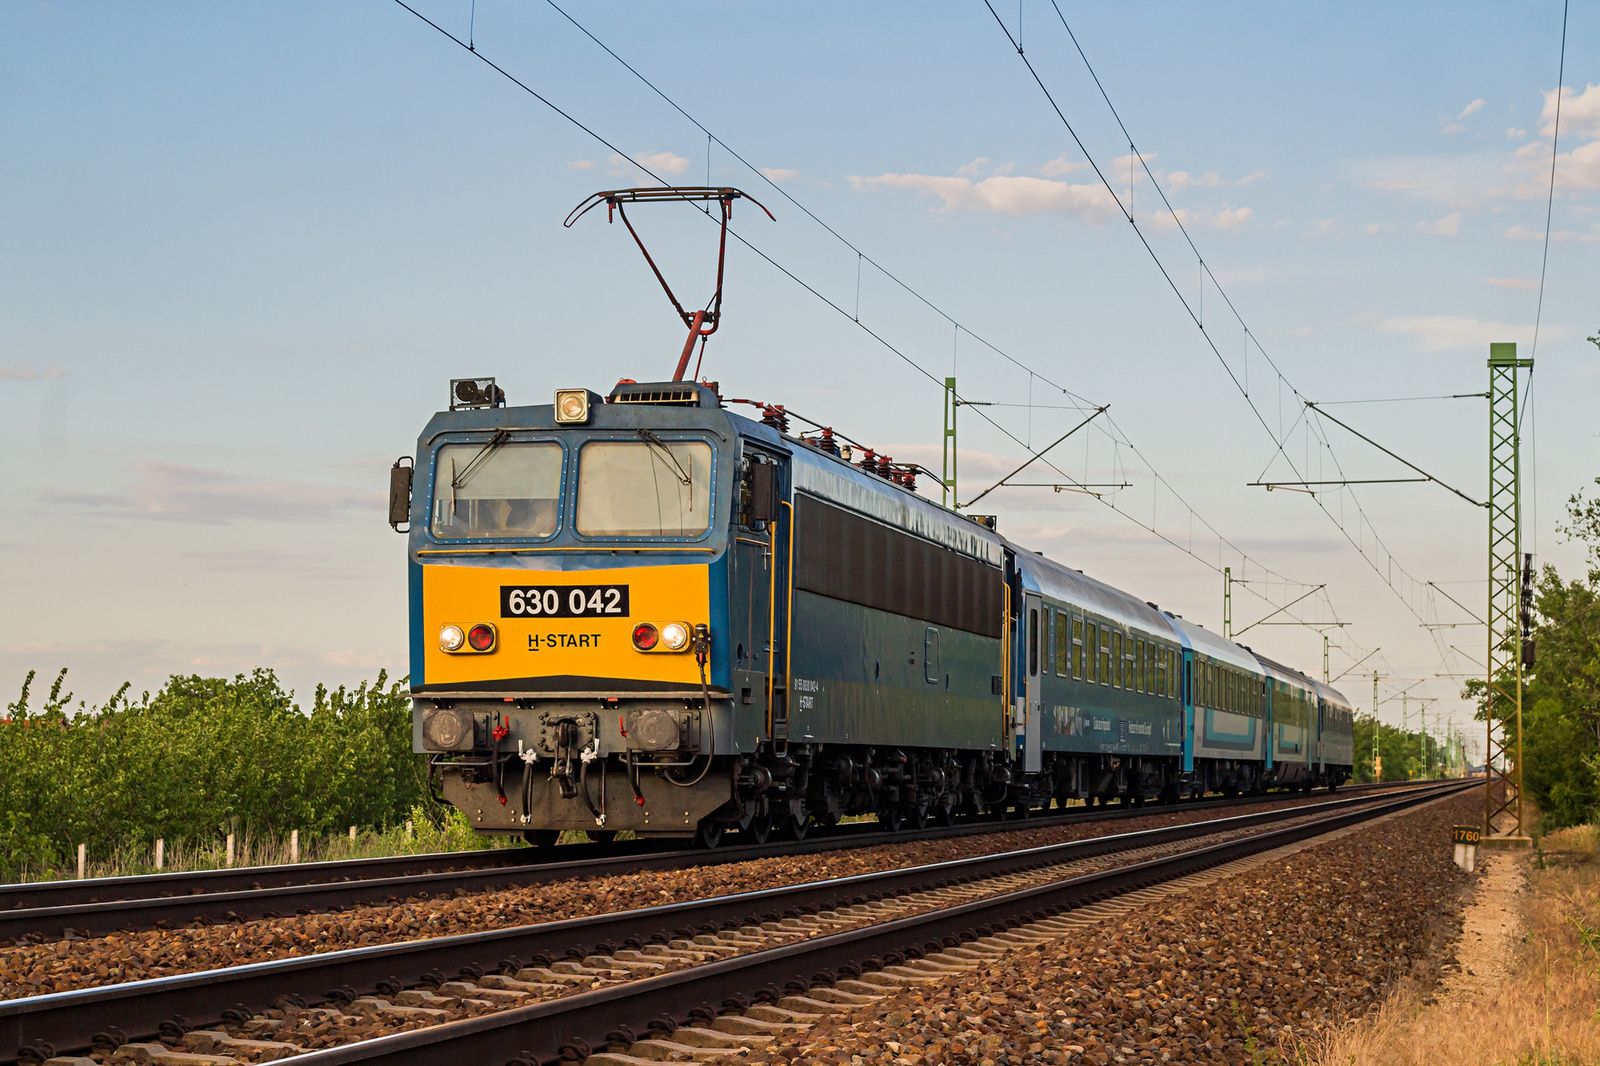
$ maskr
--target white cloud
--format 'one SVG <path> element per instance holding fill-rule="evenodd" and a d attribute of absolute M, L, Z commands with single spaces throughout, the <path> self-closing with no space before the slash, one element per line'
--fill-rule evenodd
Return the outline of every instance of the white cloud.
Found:
<path fill-rule="evenodd" d="M 50 379 L 62 376 L 65 372 L 55 367 L 47 367 L 40 369 L 20 365 L 8 367 L 0 367 L 0 381 L 34 381 Z"/>
<path fill-rule="evenodd" d="M 1558 190 L 1565 191 L 1576 189 L 1600 189 L 1600 140 L 1596 140 L 1565 153 L 1558 154 L 1556 158 L 1557 167 L 1556 180 Z"/>
<path fill-rule="evenodd" d="M 1197 178 L 1190 175 L 1184 171 L 1175 171 L 1164 176 L 1171 190 L 1177 193 L 1188 187 L 1197 186 L 1215 188 L 1221 183 L 1218 173 L 1209 172 Z"/>
<path fill-rule="evenodd" d="M 1392 230 L 1396 227 L 1391 224 L 1372 222 L 1362 226 L 1363 231 L 1369 234 L 1376 234 L 1385 231 Z"/>
<path fill-rule="evenodd" d="M 1356 178 L 1377 191 L 1405 195 L 1444 204 L 1451 208 L 1470 208 L 1481 204 L 1503 180 L 1506 163 L 1503 155 L 1473 153 L 1459 156 L 1428 156 L 1400 157 L 1370 162 L 1356 167 Z"/>
<path fill-rule="evenodd" d="M 1070 160 L 1063 155 L 1046 163 L 1040 169 L 1040 173 L 1046 177 L 1060 177 L 1086 168 L 1089 164 L 1080 160 Z M 957 173 L 964 173 L 964 169 Z"/>
<path fill-rule="evenodd" d="M 1600 84 L 1589 84 L 1582 93 L 1576 93 L 1571 88 L 1563 87 L 1561 91 L 1561 118 L 1563 135 L 1573 134 L 1593 138 L 1600 138 Z M 1543 93 L 1544 101 L 1540 117 L 1541 124 L 1540 133 L 1547 137 L 1552 136 L 1554 128 L 1556 93 L 1552 91 Z"/>
<path fill-rule="evenodd" d="M 1421 232 L 1436 235 L 1453 236 L 1459 234 L 1462 218 L 1462 213 L 1458 211 L 1446 215 L 1434 222 L 1418 222 L 1416 229 Z"/>
<path fill-rule="evenodd" d="M 567 163 L 568 169 L 579 170 L 588 170 L 592 169 L 594 165 L 594 161 L 590 160 L 574 160 Z"/>
<path fill-rule="evenodd" d="M 1314 237 L 1335 236 L 1341 235 L 1343 231 L 1337 219 L 1330 218 L 1317 221 L 1305 235 Z"/>
<path fill-rule="evenodd" d="M 988 161 L 988 157 L 978 157 L 968 164 L 957 169 L 956 174 L 963 177 L 977 177 L 983 172 L 984 166 Z"/>
<path fill-rule="evenodd" d="M 1066 212 L 1089 222 L 1101 223 L 1118 211 L 1109 193 L 1099 184 L 1076 185 L 1034 177 L 997 175 L 975 183 L 966 177 L 905 174 L 884 174 L 876 177 L 849 176 L 852 186 L 859 191 L 885 187 L 902 188 L 941 198 L 944 204 L 939 213 L 959 211 L 997 212 L 1017 216 Z"/>
<path fill-rule="evenodd" d="M 1224 208 L 1212 214 L 1209 223 L 1213 228 L 1227 232 L 1239 232 L 1253 217 L 1253 210 L 1247 207 L 1241 208 Z"/>
<path fill-rule="evenodd" d="M 56 489 L 44 493 L 48 502 L 91 509 L 111 516 L 209 524 L 225 524 L 240 520 L 299 522 L 328 519 L 349 511 L 377 511 L 386 501 L 386 495 L 369 489 L 275 481 L 223 471 L 146 461 L 133 464 L 141 476 L 123 493 L 89 493 Z"/>
<path fill-rule="evenodd" d="M 1499 322 L 1456 316 L 1419 316 L 1382 319 L 1376 327 L 1380 332 L 1414 337 L 1423 351 L 1430 352 L 1470 348 L 1484 348 L 1490 343 L 1517 339 L 1527 332 L 1523 328 Z"/>
<path fill-rule="evenodd" d="M 1193 209 L 1180 207 L 1170 212 L 1158 209 L 1140 219 L 1140 225 L 1151 232 L 1162 233 L 1176 230 L 1180 221 L 1187 228 L 1208 228 L 1231 233 L 1238 232 L 1255 217 L 1252 208 Z"/>
<path fill-rule="evenodd" d="M 799 176 L 799 171 L 794 169 L 780 168 L 761 168 L 762 174 L 774 183 L 780 183 Z"/>
<path fill-rule="evenodd" d="M 1314 331 L 1313 327 L 1309 326 L 1304 326 L 1287 332 L 1289 336 L 1310 336 Z"/>
<path fill-rule="evenodd" d="M 1507 137 L 1514 139 L 1526 137 L 1527 133 L 1526 129 L 1511 127 L 1505 131 Z"/>
<path fill-rule="evenodd" d="M 1555 230 L 1550 233 L 1550 239 L 1552 243 L 1576 240 L 1582 243 L 1589 243 L 1600 240 L 1600 229 L 1594 229 L 1589 233 L 1581 235 L 1571 230 Z M 1545 238 L 1542 231 L 1518 224 L 1507 229 L 1504 234 L 1507 239 L 1516 240 L 1541 241 Z"/>
<path fill-rule="evenodd" d="M 1462 132 L 1467 128 L 1461 123 L 1452 123 L 1442 128 L 1441 133 L 1445 135 L 1451 135 Z"/>
<path fill-rule="evenodd" d="M 1485 106 L 1486 101 L 1482 98 L 1478 98 L 1467 105 L 1456 117 L 1458 121 L 1466 118 L 1474 114 Z"/>
<path fill-rule="evenodd" d="M 1496 287 L 1515 290 L 1536 290 L 1539 282 L 1535 279 L 1503 278 L 1489 277 L 1483 279 L 1486 283 Z"/>
<path fill-rule="evenodd" d="M 609 170 L 614 174 L 629 173 L 634 169 L 631 163 L 636 163 L 654 173 L 679 174 L 686 171 L 689 163 L 687 159 L 670 152 L 642 152 L 636 154 L 631 161 L 620 154 L 613 154 L 607 161 Z"/>

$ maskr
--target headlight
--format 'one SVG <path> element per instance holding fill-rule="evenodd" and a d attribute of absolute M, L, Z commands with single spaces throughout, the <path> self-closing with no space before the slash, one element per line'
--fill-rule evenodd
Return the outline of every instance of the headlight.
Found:
<path fill-rule="evenodd" d="M 585 424 L 589 418 L 589 394 L 587 389 L 571 389 L 569 390 L 557 390 L 555 397 L 555 417 L 558 424 Z"/>
<path fill-rule="evenodd" d="M 449 652 L 457 651 L 462 647 L 465 640 L 465 635 L 460 627 L 453 625 L 447 625 L 440 630 L 440 646 L 442 650 Z"/>
<path fill-rule="evenodd" d="M 688 644 L 690 636 L 688 626 L 682 623 L 674 622 L 664 626 L 661 631 L 661 642 L 668 650 L 677 651 L 684 649 Z"/>
<path fill-rule="evenodd" d="M 493 649 L 496 641 L 496 631 L 492 625 L 485 623 L 480 623 L 471 627 L 467 634 L 467 642 L 471 649 L 478 652 L 486 652 Z"/>
<path fill-rule="evenodd" d="M 641 651 L 649 651 L 655 648 L 659 640 L 660 635 L 655 626 L 649 623 L 640 623 L 633 628 L 632 639 L 635 648 Z"/>

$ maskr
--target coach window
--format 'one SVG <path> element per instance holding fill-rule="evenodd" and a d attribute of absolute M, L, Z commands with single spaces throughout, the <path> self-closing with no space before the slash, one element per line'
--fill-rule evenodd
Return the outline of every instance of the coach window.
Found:
<path fill-rule="evenodd" d="M 1056 611 L 1051 607 L 1045 607 L 1043 656 L 1044 670 L 1046 674 L 1050 673 L 1050 665 L 1053 661 L 1054 655 L 1056 619 Z"/>
<path fill-rule="evenodd" d="M 1111 632 L 1102 625 L 1100 632 L 1098 645 L 1099 677 L 1101 685 L 1108 685 L 1113 684 L 1111 652 Z"/>
<path fill-rule="evenodd" d="M 1055 671 L 1058 676 L 1067 677 L 1071 675 L 1071 658 L 1072 644 L 1069 620 L 1070 616 L 1066 613 L 1058 611 L 1056 615 L 1055 650 Z"/>
<path fill-rule="evenodd" d="M 1038 673 L 1038 666 L 1040 635 L 1040 626 L 1039 611 L 1035 608 L 1029 608 L 1029 617 L 1028 674 L 1035 677 Z"/>
<path fill-rule="evenodd" d="M 1073 658 L 1072 667 L 1073 677 L 1078 680 L 1083 680 L 1085 676 L 1084 655 L 1084 622 L 1081 616 L 1074 616 L 1072 626 L 1072 652 Z"/>
<path fill-rule="evenodd" d="M 1123 654 L 1123 633 L 1114 631 L 1112 635 L 1111 647 L 1112 657 L 1112 683 L 1113 687 L 1121 688 L 1125 687 L 1125 680 Z"/>

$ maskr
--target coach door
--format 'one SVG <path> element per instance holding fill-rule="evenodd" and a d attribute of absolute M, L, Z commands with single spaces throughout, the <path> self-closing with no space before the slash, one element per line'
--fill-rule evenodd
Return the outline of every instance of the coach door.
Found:
<path fill-rule="evenodd" d="M 1044 610 L 1040 597 L 1026 593 L 1024 618 L 1025 636 L 1025 690 L 1022 726 L 1023 741 L 1024 771 L 1030 773 L 1040 772 L 1042 768 L 1042 687 L 1041 660 L 1044 653 Z"/>

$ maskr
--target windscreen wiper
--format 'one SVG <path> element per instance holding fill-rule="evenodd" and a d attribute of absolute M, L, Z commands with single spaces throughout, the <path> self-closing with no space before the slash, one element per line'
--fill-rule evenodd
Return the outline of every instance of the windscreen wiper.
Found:
<path fill-rule="evenodd" d="M 452 489 L 460 489 L 465 485 L 470 476 L 474 474 L 491 453 L 508 441 L 510 436 L 509 431 L 502 429 L 497 431 L 469 463 L 453 476 L 450 482 Z"/>
<path fill-rule="evenodd" d="M 653 446 L 653 450 L 659 450 L 676 471 L 680 483 L 684 485 L 691 485 L 691 476 L 686 473 L 671 451 L 669 446 L 650 430 L 642 429 L 637 430 L 638 435 Z"/>

